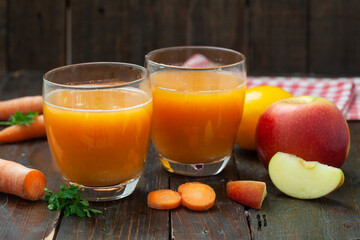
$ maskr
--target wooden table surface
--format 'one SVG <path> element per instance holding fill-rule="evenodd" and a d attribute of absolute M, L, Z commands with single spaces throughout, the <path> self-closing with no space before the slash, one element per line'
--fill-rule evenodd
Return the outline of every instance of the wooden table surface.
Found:
<path fill-rule="evenodd" d="M 234 148 L 234 156 L 222 173 L 216 176 L 200 178 L 187 177 L 170 174 L 162 168 L 151 146 L 142 177 L 134 193 L 127 198 L 111 202 L 91 203 L 92 208 L 101 209 L 103 213 L 91 218 L 65 217 L 60 212 L 48 210 L 44 198 L 34 203 L 11 195 L 0 193 L 0 239 L 360 239 L 360 121 L 351 121 L 349 124 L 351 136 L 351 146 L 348 158 L 342 168 L 345 175 L 345 182 L 342 187 L 327 196 L 314 200 L 300 200 L 288 197 L 276 189 L 265 170 L 260 163 L 255 152 Z M 194 212 L 183 207 L 170 211 L 155 210 L 148 208 L 146 203 L 147 195 L 150 191 L 165 188 L 177 189 L 180 184 L 190 181 L 198 181 L 206 183 L 213 187 L 217 195 L 214 207 L 205 212 Z M 42 171 L 48 180 L 47 187 L 57 192 L 62 182 L 53 164 L 47 140 L 44 138 L 11 144 L 0 144 L 0 158 L 11 160 Z M 262 211 L 250 209 L 228 199 L 226 195 L 226 183 L 231 180 L 264 180 L 267 185 L 268 194 L 263 203 Z M 21 71 L 0 76 L 0 100 L 29 95 L 41 95 L 42 73 Z"/>

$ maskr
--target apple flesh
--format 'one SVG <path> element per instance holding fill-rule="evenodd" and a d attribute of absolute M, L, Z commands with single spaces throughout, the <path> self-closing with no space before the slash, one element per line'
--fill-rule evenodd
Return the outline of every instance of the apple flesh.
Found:
<path fill-rule="evenodd" d="M 270 160 L 276 152 L 283 152 L 295 155 L 309 161 L 318 161 L 324 164 L 335 167 L 341 167 L 346 159 L 349 151 L 350 141 L 350 135 L 348 126 L 345 118 L 335 104 L 325 98 L 308 96 L 302 96 L 300 97 L 294 97 L 280 100 L 269 106 L 260 117 L 257 125 L 256 136 L 256 147 L 257 153 L 263 165 L 267 168 Z"/>
<path fill-rule="evenodd" d="M 261 209 L 261 206 L 263 201 L 266 196 L 267 192 L 266 191 L 266 185 L 264 182 L 254 181 L 233 181 L 227 183 L 227 196 L 231 199 L 244 205 L 255 209 Z"/>
<path fill-rule="evenodd" d="M 344 181 L 344 175 L 341 169 L 333 167 L 314 161 L 306 161 L 294 155 L 278 152 L 271 158 L 268 169 L 270 177 L 273 183 L 280 191 L 289 196 L 301 199 L 315 199 L 326 195 L 333 191 L 342 185 Z"/>

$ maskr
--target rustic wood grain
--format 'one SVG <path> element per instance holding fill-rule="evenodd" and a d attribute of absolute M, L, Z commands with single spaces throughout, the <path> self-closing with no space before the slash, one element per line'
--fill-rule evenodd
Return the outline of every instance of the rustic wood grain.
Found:
<path fill-rule="evenodd" d="M 42 94 L 42 84 L 43 80 L 42 75 L 43 77 L 44 72 L 40 71 L 31 71 L 33 72 L 25 71 L 17 71 L 2 75 L 2 79 L 0 82 L 0 89 L 1 93 L 0 96 L 0 100 L 5 100 L 13 98 L 25 96 L 40 95 Z"/>
<path fill-rule="evenodd" d="M 145 2 L 148 7 L 145 11 L 148 12 L 145 20 L 147 29 L 146 31 L 147 37 L 142 41 L 147 45 L 144 49 L 144 55 L 150 51 L 161 48 L 172 46 L 178 46 L 189 45 L 191 36 L 188 30 L 190 22 L 189 19 L 189 9 L 192 1 L 186 0 L 174 0 L 170 3 L 166 0 L 155 1 L 147 0 Z"/>
<path fill-rule="evenodd" d="M 178 0 L 174 1 L 170 4 L 165 0 L 156 1 L 146 0 L 134 1 L 130 0 L 118 1 L 106 1 L 96 0 L 92 1 L 82 0 L 71 0 L 72 44 L 72 63 L 95 61 L 113 61 L 128 62 L 143 65 L 145 54 L 152 50 L 163 47 L 174 45 L 185 45 L 186 41 L 186 15 L 187 1 Z"/>
<path fill-rule="evenodd" d="M 26 1 L 18 0 L 0 0 L 0 73 L 22 69 L 29 70 L 47 70 L 69 63 L 96 61 L 113 61 L 128 62 L 143 65 L 145 54 L 152 50 L 164 47 L 184 45 L 210 45 L 230 48 L 245 53 L 248 59 L 249 75 L 278 75 L 355 76 L 360 74 L 360 51 L 358 45 L 360 41 L 360 28 L 356 27 L 360 22 L 360 3 L 356 0 L 343 1 L 333 0 L 286 1 L 282 0 L 269 1 L 253 0 L 198 0 L 194 1 L 186 0 L 160 1 L 144 0 L 103 1 L 99 0 L 57 0 L 53 1 L 41 0 Z M 70 14 L 66 15 L 67 9 Z"/>
<path fill-rule="evenodd" d="M 8 71 L 12 71 L 21 69 L 34 70 L 48 70 L 65 64 L 65 1 L 61 0 L 54 1 L 42 0 L 25 1 L 19 0 L 8 1 L 8 47 Z"/>
<path fill-rule="evenodd" d="M 209 45 L 227 47 L 241 51 L 245 51 L 245 30 L 244 19 L 245 0 L 240 1 L 230 0 L 224 3 L 217 1 L 186 1 L 180 0 L 169 2 L 165 0 L 157 1 L 144 0 L 140 1 L 100 1 L 72 0 L 71 5 L 73 62 L 102 61 L 124 61 L 143 65 L 145 56 L 149 51 L 163 47 L 185 45 Z"/>
<path fill-rule="evenodd" d="M 104 212 L 90 219 L 86 218 L 71 217 L 63 218 L 57 236 L 58 239 L 168 239 L 169 233 L 169 215 L 168 211 L 154 210 L 147 207 L 147 194 L 151 191 L 169 187 L 169 176 L 167 172 L 161 168 L 160 163 L 156 157 L 153 149 L 151 148 L 146 165 L 138 185 L 133 194 L 123 199 L 115 201 L 100 203 L 91 203 L 91 206 Z"/>
<path fill-rule="evenodd" d="M 229 199 L 226 193 L 226 183 L 229 181 L 238 180 L 235 164 L 233 159 L 231 159 L 227 166 L 219 175 L 200 178 L 188 177 L 172 174 L 170 180 L 171 189 L 176 190 L 182 183 L 197 181 L 207 184 L 213 188 L 216 194 L 216 200 L 214 206 L 207 211 L 203 212 L 192 211 L 183 206 L 175 210 L 171 211 L 171 239 L 250 239 L 250 234 L 243 206 Z"/>
<path fill-rule="evenodd" d="M 309 51 L 310 57 L 310 72 L 321 74 L 343 76 L 354 76 L 360 74 L 360 50 L 359 46 L 360 40 L 360 13 L 360 2 L 356 0 L 349 0 L 345 2 L 334 0 L 325 1 L 321 0 L 311 0 L 310 33 L 310 47 Z"/>
<path fill-rule="evenodd" d="M 130 28 L 128 22 L 131 17 L 126 9 L 129 8 L 129 1 L 97 1 L 73 0 L 70 1 L 71 11 L 71 31 L 72 63 L 102 61 L 120 61 L 127 58 L 124 54 L 127 49 L 126 39 L 128 38 L 126 30 Z"/>
<path fill-rule="evenodd" d="M 360 154 L 360 121 L 350 121 L 351 146 L 349 156 L 342 168 L 345 175 L 345 182 L 343 186 L 327 196 L 314 200 L 298 200 L 284 195 L 272 184 L 267 172 L 260 163 L 255 151 L 246 151 L 236 147 L 234 152 L 235 158 L 219 175 L 205 178 L 192 178 L 170 174 L 162 169 L 153 148 L 150 149 L 147 163 L 138 187 L 132 195 L 122 200 L 102 203 L 91 203 L 91 207 L 101 209 L 103 213 L 92 218 L 63 217 L 59 212 L 48 210 L 44 199 L 34 202 L 29 201 L 4 193 L 0 193 L 0 239 L 129 239 L 317 239 L 360 239 L 360 186 L 359 182 Z M 183 207 L 170 211 L 153 210 L 146 206 L 146 197 L 149 192 L 161 188 L 177 189 L 180 184 L 190 181 L 198 181 L 206 183 L 213 187 L 217 195 L 215 206 L 207 212 L 194 212 Z M 9 159 L 44 172 L 48 182 L 47 187 L 57 192 L 62 181 L 52 163 L 50 151 L 46 139 L 38 139 L 12 144 L 0 144 L 0 158 Z M 266 181 L 268 194 L 260 211 L 249 209 L 226 198 L 226 182 L 237 179 Z M 14 73 L 0 76 L 0 100 L 21 96 L 41 94 L 41 89 L 43 72 L 32 73 L 20 71 Z"/>
<path fill-rule="evenodd" d="M 307 8 L 306 1 L 298 0 L 289 1 L 281 0 L 269 1 L 255 0 L 251 0 L 249 6 L 249 51 L 248 55 L 249 65 L 249 74 L 254 75 L 285 75 L 306 74 L 307 70 Z"/>
<path fill-rule="evenodd" d="M 12 195 L 0 193 L 0 220 L 1 224 L 0 233 L 0 239 L 43 239 L 49 237 L 51 239 L 55 232 L 60 216 L 60 212 L 52 212 L 47 209 L 47 205 L 43 197 L 38 201 L 28 201 Z M 47 180 L 47 188 L 54 189 L 58 183 L 60 178 L 53 164 L 48 144 L 45 138 L 32 140 L 17 143 L 7 144 L 0 144 L 0 158 L 15 161 L 29 167 L 37 169 L 43 172 Z M 41 94 L 42 78 L 42 73 L 35 73 L 16 72 L 16 73 L 7 75 L 6 79 L 0 89 L 1 94 L 1 99 L 7 99 L 29 95 Z M 5 78 L 2 75 L 1 81 Z"/>
<path fill-rule="evenodd" d="M 228 0 L 224 1 L 210 0 L 201 0 L 199 1 L 190 1 L 187 31 L 189 34 L 188 39 L 190 40 L 187 45 L 204 45 L 224 47 L 240 51 L 246 54 L 247 50 L 245 46 L 247 30 L 245 22 L 246 8 L 246 0 Z"/>
<path fill-rule="evenodd" d="M 238 166 L 240 173 L 240 179 L 246 179 L 266 181 L 268 194 L 263 203 L 261 211 L 249 209 L 249 221 L 251 233 L 253 239 L 270 239 L 276 237 L 276 239 L 356 239 L 360 237 L 360 212 L 359 208 L 360 196 L 360 188 L 359 181 L 360 175 L 357 170 L 360 165 L 360 149 L 357 143 L 351 146 L 349 157 L 342 168 L 345 175 L 345 182 L 343 186 L 332 193 L 319 199 L 311 200 L 300 200 L 289 197 L 281 193 L 272 183 L 267 172 L 258 159 L 256 153 L 237 148 L 236 153 L 239 159 Z M 351 141 L 353 143 L 360 141 L 359 133 L 360 129 L 358 120 L 355 122 L 350 122 L 350 132 L 353 133 Z"/>
<path fill-rule="evenodd" d="M 7 0 L 0 0 L 0 74 L 3 73 L 5 73 L 7 70 L 7 51 L 6 47 L 7 31 Z"/>

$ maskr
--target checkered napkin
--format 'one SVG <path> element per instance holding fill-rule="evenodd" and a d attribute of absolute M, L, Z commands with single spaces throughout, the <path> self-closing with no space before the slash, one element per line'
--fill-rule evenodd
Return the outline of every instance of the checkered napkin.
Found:
<path fill-rule="evenodd" d="M 289 92 L 294 96 L 301 96 L 306 95 L 323 97 L 328 99 L 338 106 L 347 120 L 356 120 L 360 119 L 360 78 L 322 78 L 278 77 L 248 77 L 247 82 L 247 87 L 249 88 L 262 85 L 278 86 Z M 211 67 L 216 65 L 204 56 L 200 54 L 195 54 L 184 63 L 183 66 L 188 67 Z"/>
<path fill-rule="evenodd" d="M 324 97 L 336 104 L 343 114 L 348 120 L 360 119 L 360 98 L 356 100 L 356 85 L 352 79 L 348 78 L 310 78 L 288 77 L 248 77 L 247 87 L 249 88 L 262 85 L 278 86 L 289 92 L 294 96 L 301 96 L 306 95 Z"/>

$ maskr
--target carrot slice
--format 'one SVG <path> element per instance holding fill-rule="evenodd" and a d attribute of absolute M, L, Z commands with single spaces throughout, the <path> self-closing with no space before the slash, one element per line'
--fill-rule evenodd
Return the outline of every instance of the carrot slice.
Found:
<path fill-rule="evenodd" d="M 181 197 L 179 193 L 169 189 L 161 189 L 149 193 L 148 195 L 148 199 L 147 203 L 150 208 L 158 209 L 163 210 L 173 209 L 179 207 L 181 203 Z"/>
<path fill-rule="evenodd" d="M 3 142 L 8 143 L 22 141 L 34 138 L 45 137 L 46 133 L 43 115 L 40 115 L 35 118 L 34 117 L 34 122 L 31 122 L 29 126 L 24 125 L 18 126 L 20 125 L 14 125 L 7 127 L 0 131 L 0 142 Z"/>
<path fill-rule="evenodd" d="M 25 199 L 32 200 L 39 200 L 45 193 L 44 189 L 46 186 L 46 179 L 43 173 L 39 171 L 34 169 L 28 168 L 16 162 L 0 159 L 0 191 L 6 193 L 13 194 Z"/>
<path fill-rule="evenodd" d="M 213 189 L 209 186 L 205 184 L 197 182 L 188 182 L 190 183 L 186 183 L 179 186 L 178 191 L 180 194 L 182 198 L 182 204 L 186 207 L 192 210 L 201 211 L 205 211 L 209 209 L 214 205 L 215 201 L 216 195 Z"/>

